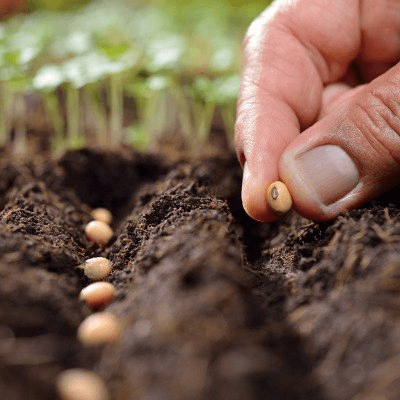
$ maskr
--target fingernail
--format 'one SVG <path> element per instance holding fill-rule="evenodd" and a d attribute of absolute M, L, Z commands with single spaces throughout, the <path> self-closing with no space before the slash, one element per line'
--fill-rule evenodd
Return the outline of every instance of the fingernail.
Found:
<path fill-rule="evenodd" d="M 338 146 L 334 145 L 324 145 L 309 150 L 295 158 L 295 164 L 298 171 L 302 176 L 303 184 L 308 185 L 313 192 L 320 198 L 321 202 L 327 205 L 333 204 L 351 191 L 357 184 L 359 180 L 359 173 L 354 162 L 345 151 Z"/>

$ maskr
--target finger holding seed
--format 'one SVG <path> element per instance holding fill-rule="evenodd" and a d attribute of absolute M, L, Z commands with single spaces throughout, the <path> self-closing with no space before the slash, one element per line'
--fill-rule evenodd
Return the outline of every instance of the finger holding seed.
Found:
<path fill-rule="evenodd" d="M 88 306 L 92 308 L 98 308 L 103 306 L 110 302 L 114 299 L 115 295 L 115 286 L 108 282 L 94 282 L 81 290 L 79 298 L 84 301 L 85 301 Z"/>
<path fill-rule="evenodd" d="M 86 318 L 80 325 L 77 332 L 78 341 L 86 345 L 99 345 L 113 343 L 119 339 L 121 334 L 121 328 L 119 320 L 114 315 L 103 312 L 97 312 Z"/>
<path fill-rule="evenodd" d="M 288 189 L 284 183 L 280 181 L 276 181 L 269 186 L 267 190 L 267 197 L 268 203 L 271 208 L 275 214 L 280 215 L 288 213 L 291 209 L 293 204 L 291 195 Z"/>
<path fill-rule="evenodd" d="M 109 400 L 110 398 L 106 387 L 102 379 L 94 372 L 88 370 L 77 368 L 64 371 L 57 377 L 56 384 L 56 388 L 61 399 L 64 400 Z"/>
<path fill-rule="evenodd" d="M 113 235 L 113 231 L 108 224 L 102 221 L 95 220 L 88 223 L 85 228 L 85 232 L 88 239 L 93 242 L 99 245 L 104 246 L 109 242 Z"/>

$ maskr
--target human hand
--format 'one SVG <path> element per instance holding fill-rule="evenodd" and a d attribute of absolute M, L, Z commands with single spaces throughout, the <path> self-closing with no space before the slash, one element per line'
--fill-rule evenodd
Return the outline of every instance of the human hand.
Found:
<path fill-rule="evenodd" d="M 276 220 L 266 201 L 266 188 L 274 181 L 280 179 L 287 185 L 294 201 L 294 208 L 302 215 L 313 220 L 330 220 L 342 211 L 354 208 L 386 191 L 400 182 L 400 0 L 277 0 L 250 26 L 244 42 L 244 58 L 241 87 L 238 102 L 236 129 L 236 146 L 240 162 L 244 168 L 242 190 L 243 206 L 249 215 L 260 221 Z"/>

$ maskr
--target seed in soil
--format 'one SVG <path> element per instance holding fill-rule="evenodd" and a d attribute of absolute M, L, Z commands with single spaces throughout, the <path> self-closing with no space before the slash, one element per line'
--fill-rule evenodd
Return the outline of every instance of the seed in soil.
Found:
<path fill-rule="evenodd" d="M 100 208 L 93 209 L 91 213 L 91 215 L 94 220 L 101 221 L 109 225 L 111 224 L 112 220 L 112 215 L 110 211 L 105 208 L 99 207 Z"/>
<path fill-rule="evenodd" d="M 109 241 L 113 235 L 113 231 L 108 224 L 104 222 L 95 220 L 88 223 L 85 228 L 85 232 L 88 239 L 93 242 L 100 245 L 105 246 Z"/>
<path fill-rule="evenodd" d="M 94 372 L 88 370 L 77 368 L 64 371 L 58 375 L 56 382 L 56 387 L 59 395 L 62 400 L 109 400 L 110 398 L 106 387 L 102 379 Z"/>
<path fill-rule="evenodd" d="M 89 279 L 96 280 L 100 280 L 106 278 L 110 274 L 112 270 L 112 266 L 111 262 L 107 259 L 103 257 L 95 257 L 85 261 L 83 268 L 85 274 Z"/>
<path fill-rule="evenodd" d="M 81 290 L 79 298 L 87 303 L 89 307 L 94 308 L 101 307 L 110 302 L 114 299 L 115 295 L 115 286 L 108 282 L 94 282 Z"/>
<path fill-rule="evenodd" d="M 280 181 L 276 181 L 269 186 L 267 190 L 267 199 L 269 204 L 271 208 L 276 214 L 281 215 L 286 213 L 290 211 L 292 207 L 292 198 L 287 187 L 284 183 Z"/>
<path fill-rule="evenodd" d="M 121 327 L 117 318 L 111 314 L 103 312 L 97 312 L 86 318 L 80 325 L 77 332 L 78 341 L 86 345 L 99 345 L 113 343 L 119 339 L 121 332 Z"/>

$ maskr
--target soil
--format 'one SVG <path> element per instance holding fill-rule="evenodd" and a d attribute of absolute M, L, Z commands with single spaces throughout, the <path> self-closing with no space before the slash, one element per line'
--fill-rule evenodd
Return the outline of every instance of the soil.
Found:
<path fill-rule="evenodd" d="M 113 400 L 200 400 L 303 399 L 334 400 L 399 399 L 400 393 L 400 201 L 395 190 L 365 207 L 347 213 L 328 223 L 311 222 L 293 213 L 273 224 L 257 223 L 246 216 L 240 204 L 241 171 L 233 152 L 222 151 L 200 159 L 183 156 L 172 159 L 165 152 L 139 153 L 129 147 L 117 151 L 71 150 L 56 160 L 45 156 L 21 161 L 3 151 L 0 160 L 0 389 L 2 400 L 56 400 L 55 379 L 62 370 L 79 367 L 94 370 L 104 379 Z M 89 283 L 80 266 L 87 258 L 103 255 L 111 260 L 114 268 L 109 280 L 117 287 L 117 298 L 104 309 L 118 316 L 123 324 L 123 333 L 119 343 L 98 347 L 85 347 L 76 340 L 76 330 L 81 321 L 92 312 L 78 297 L 80 290 Z M 84 227 L 91 220 L 90 210 L 100 206 L 108 208 L 114 214 L 114 237 L 105 248 L 98 247 L 85 238 Z"/>

